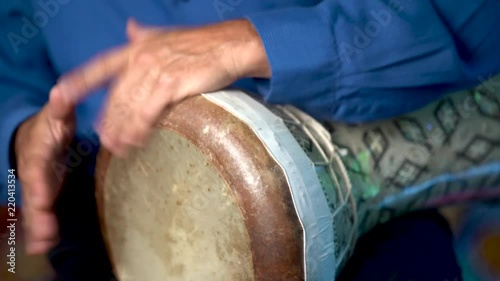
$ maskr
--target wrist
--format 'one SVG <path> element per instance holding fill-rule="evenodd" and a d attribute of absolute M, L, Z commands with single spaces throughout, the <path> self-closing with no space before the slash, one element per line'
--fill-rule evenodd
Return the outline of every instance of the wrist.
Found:
<path fill-rule="evenodd" d="M 245 78 L 271 78 L 271 72 L 264 46 L 259 35 L 251 23 L 245 19 L 235 20 L 227 23 L 232 25 L 228 28 L 232 28 L 235 39 L 231 41 L 234 43 L 224 50 L 223 58 L 229 60 L 228 64 L 232 64 L 232 68 L 238 79 Z"/>

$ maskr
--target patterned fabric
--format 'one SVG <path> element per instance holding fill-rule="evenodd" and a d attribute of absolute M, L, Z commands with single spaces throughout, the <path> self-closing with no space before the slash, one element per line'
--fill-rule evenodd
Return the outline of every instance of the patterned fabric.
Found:
<path fill-rule="evenodd" d="M 335 123 L 328 123 L 333 141 L 339 148 L 353 185 L 353 195 L 357 200 L 360 227 L 364 231 L 393 217 L 409 211 L 432 206 L 441 206 L 454 202 L 477 197 L 489 197 L 500 194 L 500 89 L 490 90 L 485 86 L 451 95 L 414 113 L 390 120 L 357 126 L 348 126 Z"/>
<path fill-rule="evenodd" d="M 416 112 L 392 119 L 359 125 L 347 125 L 335 122 L 318 123 L 312 118 L 291 106 L 268 107 L 281 118 L 314 164 L 333 217 L 335 238 L 335 257 L 339 268 L 351 254 L 357 237 L 375 226 L 397 216 L 415 210 L 445 205 L 475 198 L 489 198 L 500 195 L 500 89 L 485 83 L 477 88 L 452 94 Z"/>

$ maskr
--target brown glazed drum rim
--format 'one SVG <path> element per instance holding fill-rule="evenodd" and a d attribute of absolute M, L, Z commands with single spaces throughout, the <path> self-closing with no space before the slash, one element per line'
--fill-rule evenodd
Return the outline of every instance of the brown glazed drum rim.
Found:
<path fill-rule="evenodd" d="M 200 95 L 185 100 L 168 109 L 162 119 L 157 125 L 157 129 L 173 131 L 189 140 L 210 160 L 231 189 L 237 204 L 241 208 L 250 240 L 255 281 L 285 281 L 304 280 L 304 263 L 303 234 L 300 222 L 295 211 L 294 205 L 283 169 L 270 155 L 262 142 L 249 126 L 226 110 Z M 115 265 L 106 231 L 104 217 L 104 184 L 112 154 L 102 147 L 97 157 L 96 176 L 96 199 L 103 237 L 113 266 Z M 232 154 L 227 152 L 227 146 L 231 146 Z M 240 165 L 243 160 L 246 165 Z"/>

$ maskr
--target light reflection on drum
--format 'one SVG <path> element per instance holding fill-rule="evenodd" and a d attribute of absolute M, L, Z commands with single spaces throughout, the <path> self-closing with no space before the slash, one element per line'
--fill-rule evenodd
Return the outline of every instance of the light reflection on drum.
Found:
<path fill-rule="evenodd" d="M 484 86 L 473 90 L 452 94 L 416 112 L 394 119 L 353 126 L 330 122 L 320 123 L 294 107 L 267 105 L 240 91 L 232 90 L 206 94 L 188 99 L 167 111 L 146 148 L 134 151 L 126 160 L 114 158 L 106 150 L 99 153 L 97 172 L 97 196 L 103 231 L 117 276 L 121 281 L 144 280 L 245 280 L 271 281 L 284 280 L 332 281 L 351 253 L 358 236 L 378 224 L 409 211 L 466 200 L 500 195 L 500 89 L 492 91 Z"/>

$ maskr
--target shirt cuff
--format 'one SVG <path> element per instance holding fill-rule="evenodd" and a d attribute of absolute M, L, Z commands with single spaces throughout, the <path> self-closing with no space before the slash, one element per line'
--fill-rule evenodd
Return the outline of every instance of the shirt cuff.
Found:
<path fill-rule="evenodd" d="M 251 15 L 247 17 L 261 37 L 271 69 L 272 74 L 271 79 L 256 79 L 258 90 L 267 102 L 278 104 L 293 104 L 317 118 L 323 119 L 330 117 L 335 105 L 336 77 L 340 66 L 335 40 L 327 22 L 323 21 L 320 11 L 315 7 L 297 7 L 270 11 Z"/>

